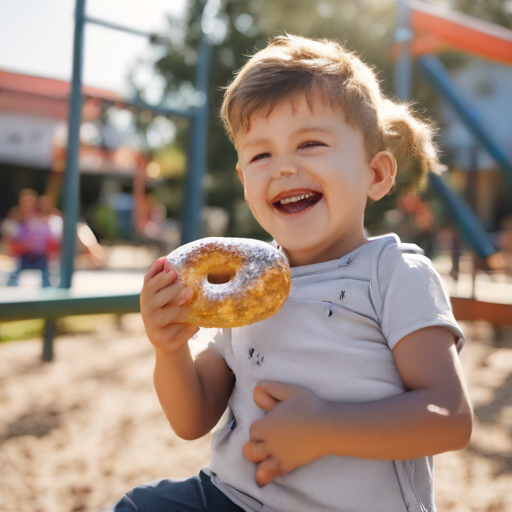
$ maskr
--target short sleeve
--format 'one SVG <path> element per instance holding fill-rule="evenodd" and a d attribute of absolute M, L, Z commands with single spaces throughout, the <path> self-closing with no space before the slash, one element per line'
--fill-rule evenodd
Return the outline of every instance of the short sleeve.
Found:
<path fill-rule="evenodd" d="M 201 328 L 191 339 L 189 343 L 193 352 L 204 350 L 207 347 L 212 348 L 219 356 L 223 358 L 230 367 L 231 356 L 232 352 L 231 345 L 231 329 Z"/>
<path fill-rule="evenodd" d="M 448 293 L 440 276 L 428 258 L 415 254 L 402 253 L 394 243 L 383 250 L 378 262 L 377 273 L 380 298 L 380 319 L 382 331 L 391 350 L 404 336 L 423 328 L 435 326 L 445 327 L 454 334 L 457 344 L 457 350 L 461 350 L 464 340 L 464 334 L 454 318 Z"/>

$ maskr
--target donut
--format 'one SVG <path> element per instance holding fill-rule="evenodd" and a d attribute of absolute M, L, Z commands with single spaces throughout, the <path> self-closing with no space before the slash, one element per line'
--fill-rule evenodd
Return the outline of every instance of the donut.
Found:
<path fill-rule="evenodd" d="M 166 259 L 165 268 L 175 270 L 178 275 L 178 281 L 194 289 L 194 296 L 189 305 L 190 315 L 187 321 L 195 326 L 226 328 L 245 326 L 268 318 L 277 312 L 285 302 L 291 286 L 291 278 L 289 266 L 285 256 L 270 244 L 253 239 L 210 237 L 183 245 L 169 254 Z"/>

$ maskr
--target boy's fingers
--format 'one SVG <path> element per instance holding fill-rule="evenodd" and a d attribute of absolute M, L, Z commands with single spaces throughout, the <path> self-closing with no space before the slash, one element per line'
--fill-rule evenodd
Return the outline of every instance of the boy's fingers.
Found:
<path fill-rule="evenodd" d="M 172 285 L 164 287 L 154 294 L 150 301 L 150 306 L 154 308 L 160 308 L 165 306 L 173 301 L 175 305 L 179 305 L 179 302 L 185 287 L 184 283 L 173 283 Z"/>
<path fill-rule="evenodd" d="M 257 463 L 262 461 L 268 457 L 268 453 L 265 446 L 266 445 L 262 442 L 253 441 L 249 441 L 244 444 L 243 449 L 243 453 L 246 458 L 252 462 Z"/>
<path fill-rule="evenodd" d="M 181 324 L 171 324 L 167 326 L 164 330 L 165 334 L 168 338 L 173 340 L 173 343 L 179 343 L 183 341 L 188 341 L 199 329 L 199 328 L 190 324 L 183 323 Z"/>
<path fill-rule="evenodd" d="M 275 477 L 281 474 L 279 466 L 279 461 L 273 457 L 269 457 L 259 463 L 256 472 L 256 482 L 258 486 L 262 487 L 266 485 L 272 481 Z"/>
<path fill-rule="evenodd" d="M 150 293 L 155 294 L 162 289 L 167 287 L 176 281 L 178 275 L 173 271 L 168 272 L 161 272 L 154 276 L 145 286 L 146 291 Z"/>
<path fill-rule="evenodd" d="M 144 278 L 144 283 L 146 283 L 156 275 L 162 271 L 164 267 L 165 259 L 165 257 L 162 257 L 158 259 L 151 265 Z"/>
<path fill-rule="evenodd" d="M 183 288 L 179 294 L 173 299 L 173 301 L 176 305 L 181 306 L 186 304 L 190 302 L 193 298 L 195 294 L 195 292 L 193 288 L 189 286 L 184 288 Z"/>
<path fill-rule="evenodd" d="M 156 326 L 163 328 L 170 324 L 182 324 L 187 323 L 187 315 L 180 311 L 181 308 L 171 303 L 170 303 L 163 307 L 153 309 L 153 321 Z"/>
<path fill-rule="evenodd" d="M 256 405 L 260 408 L 264 410 L 269 411 L 273 409 L 279 402 L 279 401 L 272 397 L 265 388 L 261 385 L 257 385 L 253 392 L 253 398 Z"/>
<path fill-rule="evenodd" d="M 163 307 L 155 309 L 153 312 L 155 324 L 161 327 L 164 327 L 169 324 L 186 324 L 190 322 L 190 307 L 186 305 L 182 306 L 179 306 L 171 302 Z"/>
<path fill-rule="evenodd" d="M 257 386 L 254 391 L 254 395 L 256 395 L 256 389 L 263 397 L 264 391 L 272 398 L 278 401 L 281 401 L 289 399 L 292 396 L 300 389 L 299 387 L 286 384 L 280 382 L 270 381 L 263 381 Z M 262 388 L 262 390 L 258 389 L 259 388 Z M 256 396 L 254 397 L 256 401 Z"/>
<path fill-rule="evenodd" d="M 250 425 L 249 430 L 249 434 L 250 440 L 255 441 L 253 442 L 258 442 L 263 440 L 264 430 L 264 424 L 263 420 L 256 420 Z"/>

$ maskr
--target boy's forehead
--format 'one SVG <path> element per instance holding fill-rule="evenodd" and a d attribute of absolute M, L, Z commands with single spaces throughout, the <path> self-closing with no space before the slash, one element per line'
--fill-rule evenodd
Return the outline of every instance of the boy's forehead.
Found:
<path fill-rule="evenodd" d="M 295 98 L 286 98 L 274 104 L 256 110 L 248 117 L 246 126 L 240 126 L 240 128 L 234 135 L 235 145 L 237 148 L 242 140 L 246 141 L 252 134 L 266 129 L 269 125 L 279 123 L 283 124 L 290 120 L 294 122 L 294 126 L 299 130 L 302 128 L 306 129 L 323 129 L 328 124 L 326 119 L 334 117 L 342 122 L 346 121 L 342 107 L 332 106 L 328 104 L 319 97 L 315 97 L 309 102 L 305 96 Z M 302 120 L 305 126 L 300 126 L 300 124 Z"/>

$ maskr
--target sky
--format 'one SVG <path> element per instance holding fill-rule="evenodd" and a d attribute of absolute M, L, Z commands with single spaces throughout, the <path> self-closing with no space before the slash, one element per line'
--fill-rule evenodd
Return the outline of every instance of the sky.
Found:
<path fill-rule="evenodd" d="M 0 70 L 64 80 L 71 79 L 75 0 L 0 0 Z M 83 82 L 87 85 L 115 91 L 125 95 L 130 91 L 127 77 L 138 58 L 148 56 L 152 49 L 145 38 L 116 31 L 88 23 L 85 32 L 85 46 Z M 186 0 L 86 0 L 86 12 L 88 16 L 105 20 L 118 24 L 154 33 L 165 34 L 168 29 L 167 16 L 180 17 L 184 12 Z"/>

